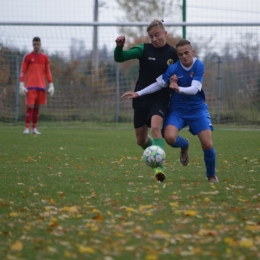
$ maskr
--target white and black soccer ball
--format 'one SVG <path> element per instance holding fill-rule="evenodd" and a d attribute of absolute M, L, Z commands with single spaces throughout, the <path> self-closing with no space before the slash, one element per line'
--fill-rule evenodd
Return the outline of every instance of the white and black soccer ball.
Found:
<path fill-rule="evenodd" d="M 154 145 L 147 147 L 144 151 L 143 155 L 143 159 L 147 165 L 153 168 L 155 168 L 161 166 L 165 162 L 166 158 L 166 154 L 164 150 L 158 146 Z"/>

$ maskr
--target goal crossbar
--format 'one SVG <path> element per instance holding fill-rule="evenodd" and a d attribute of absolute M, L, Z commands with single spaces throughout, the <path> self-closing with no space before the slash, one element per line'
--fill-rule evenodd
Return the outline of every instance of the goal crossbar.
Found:
<path fill-rule="evenodd" d="M 150 22 L 95 22 L 43 22 L 8 22 L 0 21 L 0 26 L 121 26 L 148 26 Z M 174 22 L 170 23 L 165 22 L 164 25 L 167 26 L 221 26 L 260 26 L 260 22 L 178 22 Z"/>

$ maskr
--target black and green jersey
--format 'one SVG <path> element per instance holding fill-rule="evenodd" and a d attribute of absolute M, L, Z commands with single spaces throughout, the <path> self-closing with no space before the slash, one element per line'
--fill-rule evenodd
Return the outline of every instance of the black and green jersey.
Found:
<path fill-rule="evenodd" d="M 135 91 L 138 91 L 142 89 L 155 82 L 156 82 L 156 78 L 165 73 L 169 65 L 176 62 L 178 60 L 177 55 L 175 48 L 167 44 L 163 47 L 159 48 L 155 48 L 151 43 L 144 43 L 136 46 L 128 50 L 124 51 L 122 47 L 116 47 L 114 53 L 114 59 L 118 62 L 122 62 L 133 59 L 139 59 L 139 75 L 138 79 L 136 83 Z M 162 98 L 167 102 L 169 98 L 169 88 L 164 88 L 159 91 L 152 94 L 147 95 L 139 97 L 134 103 L 138 103 L 147 101 L 149 103 Z"/>

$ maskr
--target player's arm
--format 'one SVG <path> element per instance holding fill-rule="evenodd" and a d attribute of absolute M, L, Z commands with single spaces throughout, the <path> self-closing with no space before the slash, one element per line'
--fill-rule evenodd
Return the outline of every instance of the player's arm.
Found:
<path fill-rule="evenodd" d="M 176 67 L 175 64 L 173 64 L 169 66 L 164 74 L 163 74 L 156 79 L 157 83 L 163 88 L 164 88 L 168 87 L 171 81 L 171 77 L 172 79 L 174 74 L 176 77 L 177 78 L 177 76 L 175 74 Z M 174 81 L 178 81 L 176 80 L 178 79 L 174 79 Z"/>
<path fill-rule="evenodd" d="M 27 73 L 28 67 L 28 62 L 26 58 L 28 56 L 24 56 L 21 66 L 20 73 L 19 81 L 22 82 L 24 82 L 26 73 Z"/>
<path fill-rule="evenodd" d="M 117 62 L 122 62 L 133 59 L 137 59 L 141 57 L 143 55 L 144 45 L 145 44 L 140 44 L 133 47 L 128 50 L 123 50 L 125 40 L 124 36 L 120 36 L 116 39 L 116 43 L 117 45 L 114 51 L 114 60 Z"/>
<path fill-rule="evenodd" d="M 169 86 L 169 81 L 174 70 L 174 66 L 170 65 L 165 73 L 158 77 L 155 82 L 143 89 L 135 93 L 139 94 L 137 95 L 140 96 L 150 94 L 158 91 L 163 88 L 165 88 Z"/>
<path fill-rule="evenodd" d="M 122 95 L 121 98 L 123 98 L 127 97 L 127 99 L 133 99 L 138 97 L 141 96 L 153 93 L 161 89 L 162 87 L 156 82 L 154 83 L 153 83 L 147 87 L 139 91 L 135 92 L 127 92 Z"/>
<path fill-rule="evenodd" d="M 50 69 L 50 63 L 48 57 L 46 58 L 45 67 L 45 75 L 48 81 L 49 84 L 48 93 L 49 91 L 51 98 L 54 94 L 54 86 L 52 80 L 52 75 Z"/>
<path fill-rule="evenodd" d="M 121 98 L 128 97 L 128 99 L 131 99 L 136 98 L 139 96 L 141 96 L 153 93 L 158 91 L 163 88 L 168 87 L 170 78 L 173 73 L 173 68 L 170 67 L 173 65 L 169 66 L 166 72 L 162 75 L 157 78 L 155 82 L 143 89 L 137 92 L 130 92 L 124 93 L 121 97 Z"/>
<path fill-rule="evenodd" d="M 45 75 L 47 79 L 48 83 L 52 83 L 52 75 L 50 69 L 50 63 L 48 57 L 46 57 L 45 68 Z"/>
<path fill-rule="evenodd" d="M 188 95 L 196 95 L 197 93 L 197 92 L 201 91 L 202 85 L 202 83 L 201 82 L 196 80 L 192 80 L 191 85 L 192 86 L 184 87 L 177 86 L 179 85 L 176 83 L 171 83 L 169 87 L 175 91 L 175 92 Z"/>
<path fill-rule="evenodd" d="M 21 66 L 20 73 L 19 81 L 20 81 L 19 87 L 19 91 L 20 95 L 26 95 L 26 94 L 28 91 L 26 87 L 25 86 L 24 82 L 26 73 L 27 73 L 28 68 L 28 64 L 26 59 L 26 55 L 23 59 Z"/>
<path fill-rule="evenodd" d="M 204 73 L 204 67 L 203 63 L 199 62 L 197 66 L 195 67 L 193 79 L 191 83 L 191 86 L 184 87 L 180 86 L 179 87 L 177 83 L 171 82 L 171 83 L 169 87 L 175 91 L 175 92 L 188 95 L 195 95 L 199 92 L 200 92 L 202 88 L 202 84 Z"/>

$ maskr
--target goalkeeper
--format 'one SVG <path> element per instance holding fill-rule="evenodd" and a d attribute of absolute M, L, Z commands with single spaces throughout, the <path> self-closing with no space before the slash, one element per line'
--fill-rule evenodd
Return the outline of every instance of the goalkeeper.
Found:
<path fill-rule="evenodd" d="M 34 37 L 32 42 L 33 44 L 33 51 L 25 55 L 22 62 L 20 76 L 20 84 L 19 91 L 20 95 L 26 96 L 26 104 L 25 127 L 24 134 L 30 134 L 30 126 L 32 126 L 32 134 L 41 134 L 37 129 L 37 125 L 38 121 L 40 104 L 46 104 L 46 96 L 45 77 L 47 78 L 49 85 L 48 91 L 52 97 L 54 93 L 54 86 L 52 82 L 52 76 L 50 70 L 50 65 L 48 57 L 45 54 L 41 53 L 41 41 L 39 37 Z"/>
<path fill-rule="evenodd" d="M 167 88 L 170 82 L 171 98 L 169 106 L 169 112 L 167 115 L 164 125 L 164 136 L 167 143 L 172 147 L 177 148 L 181 148 L 181 152 L 180 161 L 185 167 L 189 161 L 188 153 L 189 143 L 187 139 L 183 138 L 178 135 L 179 131 L 188 125 L 191 133 L 199 138 L 204 155 L 204 160 L 206 168 L 206 175 L 209 182 L 219 182 L 215 171 L 216 157 L 216 153 L 213 146 L 211 131 L 213 131 L 210 115 L 208 111 L 208 106 L 205 102 L 205 96 L 202 87 L 204 72 L 204 66 L 201 61 L 194 57 L 195 52 L 192 47 L 190 41 L 183 39 L 176 44 L 176 48 L 179 61 L 169 67 L 166 72 L 157 78 L 155 82 L 139 92 L 128 92 L 122 95 L 122 98 L 127 97 L 131 99 L 141 96 L 159 91 L 163 88 Z"/>
<path fill-rule="evenodd" d="M 151 43 L 143 43 L 135 46 L 127 50 L 122 50 L 125 43 L 125 36 L 119 36 L 116 40 L 116 47 L 114 51 L 114 60 L 117 62 L 124 62 L 133 59 L 139 59 L 139 76 L 135 87 L 135 91 L 140 91 L 155 81 L 157 77 L 163 73 L 167 69 L 169 65 L 177 61 L 177 56 L 175 48 L 166 43 L 167 33 L 162 22 L 158 20 L 153 20 L 147 28 L 147 32 L 150 39 Z M 137 144 L 144 149 L 154 144 L 164 149 L 164 140 L 162 137 L 161 130 L 167 110 L 170 97 L 170 92 L 168 88 L 163 88 L 156 93 L 144 96 L 134 100 L 132 104 L 134 111 L 134 124 L 136 140 Z M 159 167 L 154 169 L 156 179 L 161 182 L 165 179 L 165 175 L 163 167 Z M 151 128 L 151 133 L 152 137 L 148 136 L 148 128 Z"/>

